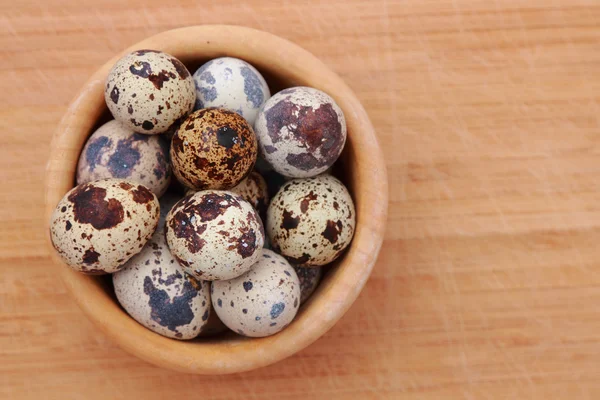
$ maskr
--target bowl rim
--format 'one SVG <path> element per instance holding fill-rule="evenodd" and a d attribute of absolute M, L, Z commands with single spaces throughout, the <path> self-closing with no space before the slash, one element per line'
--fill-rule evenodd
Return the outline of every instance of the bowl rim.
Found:
<path fill-rule="evenodd" d="M 123 55 L 130 51 L 147 48 L 165 51 L 185 62 L 201 53 L 211 58 L 224 55 L 245 59 L 261 70 L 275 67 L 295 82 L 320 82 L 316 86 L 333 97 L 345 113 L 348 126 L 348 141 L 353 143 L 352 147 L 367 155 L 355 172 L 362 185 L 361 190 L 376 200 L 357 210 L 357 227 L 353 242 L 339 266 L 342 270 L 336 273 L 335 285 L 329 281 L 321 283 L 320 296 L 310 299 L 303 313 L 288 328 L 273 336 L 257 339 L 241 338 L 229 341 L 178 341 L 163 337 L 148 330 L 127 315 L 113 299 L 107 296 L 98 280 L 66 268 L 54 250 L 48 233 L 46 242 L 63 281 L 78 305 L 97 326 L 123 349 L 150 363 L 178 371 L 199 374 L 220 374 L 242 372 L 269 365 L 288 357 L 308 346 L 329 330 L 345 313 L 356 299 L 370 275 L 383 241 L 388 210 L 388 183 L 385 162 L 372 125 L 358 98 L 340 77 L 315 56 L 292 42 L 267 32 L 245 27 L 228 25 L 199 25 L 164 31 L 141 41 L 120 52 L 96 71 L 83 86 L 69 106 L 53 135 L 45 180 L 45 230 L 49 233 L 49 221 L 56 204 L 74 185 L 74 175 L 80 151 L 87 137 L 82 131 L 89 132 L 105 109 L 103 89 L 106 76 L 111 66 Z"/>

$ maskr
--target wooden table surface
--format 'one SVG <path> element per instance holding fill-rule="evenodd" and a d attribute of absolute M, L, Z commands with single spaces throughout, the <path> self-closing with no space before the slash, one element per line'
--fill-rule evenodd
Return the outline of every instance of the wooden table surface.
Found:
<path fill-rule="evenodd" d="M 500 399 L 598 399 L 600 393 L 600 6 L 596 0 L 475 0 L 333 1 L 312 2 L 272 1 L 240 2 L 162 1 L 0 0 L 0 223 L 0 399 L 131 399 L 136 398 L 265 399 Z M 240 24 L 262 29 L 294 41 L 317 55 L 349 82 L 370 114 L 385 152 L 390 180 L 390 211 L 386 239 L 371 278 L 353 307 L 330 332 L 301 353 L 268 368 L 231 376 L 201 377 L 165 371 L 136 359 L 114 345 L 90 323 L 72 301 L 50 263 L 42 229 L 43 176 L 51 136 L 69 101 L 89 75 L 119 50 L 157 32 L 181 26 L 211 23 Z"/>

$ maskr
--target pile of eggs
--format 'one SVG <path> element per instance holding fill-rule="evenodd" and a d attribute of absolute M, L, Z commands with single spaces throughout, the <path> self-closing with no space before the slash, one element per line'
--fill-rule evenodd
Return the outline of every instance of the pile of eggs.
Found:
<path fill-rule="evenodd" d="M 263 337 L 277 333 L 290 324 L 301 306 L 315 290 L 323 273 L 322 267 L 336 260 L 350 244 L 355 228 L 355 207 L 346 186 L 328 172 L 341 153 L 346 139 L 346 124 L 342 110 L 327 93 L 308 87 L 291 87 L 272 95 L 262 75 L 250 63 L 229 56 L 208 61 L 191 76 L 185 65 L 169 54 L 152 50 L 138 50 L 124 56 L 112 67 L 105 85 L 105 101 L 114 119 L 104 124 L 90 136 L 81 153 L 77 169 L 77 185 L 64 196 L 51 216 L 50 231 L 54 248 L 69 267 L 84 274 L 111 274 L 117 299 L 130 316 L 148 329 L 170 338 L 186 340 L 230 330 L 246 337 Z"/>

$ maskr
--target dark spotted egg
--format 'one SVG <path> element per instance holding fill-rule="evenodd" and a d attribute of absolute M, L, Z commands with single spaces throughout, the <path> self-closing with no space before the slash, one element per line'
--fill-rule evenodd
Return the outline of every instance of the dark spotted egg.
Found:
<path fill-rule="evenodd" d="M 294 268 L 282 257 L 270 250 L 264 250 L 256 264 L 246 273 L 236 278 L 229 280 L 211 282 L 211 297 L 214 309 L 221 320 L 228 328 L 242 335 L 252 337 L 263 337 L 275 334 L 289 325 L 297 313 L 300 303 L 300 284 Z"/>
<path fill-rule="evenodd" d="M 165 234 L 172 253 L 187 272 L 198 279 L 207 280 L 231 279 L 247 271 L 260 256 L 264 241 L 264 232 L 261 220 L 251 204 L 232 192 L 209 190 L 199 192 L 185 197 L 174 206 L 166 217 Z"/>
<path fill-rule="evenodd" d="M 65 263 L 75 270 L 89 274 L 111 273 L 121 269 L 124 263 L 140 251 L 155 231 L 159 220 L 159 203 L 157 197 L 147 188 L 139 184 L 117 179 L 106 179 L 77 186 L 68 192 L 58 204 L 51 217 L 50 232 L 53 245 Z"/>
<path fill-rule="evenodd" d="M 187 187 L 195 190 L 212 189 L 228 189 L 237 185 L 249 174 L 253 167 L 257 156 L 257 144 L 256 137 L 252 129 L 240 115 L 227 110 L 215 108 L 209 108 L 196 111 L 190 115 L 181 125 L 173 137 L 170 152 L 174 174 L 181 183 Z"/>
<path fill-rule="evenodd" d="M 164 236 L 161 232 L 156 232 L 140 253 L 136 255 L 126 263 L 123 269 L 113 274 L 113 281 L 115 293 L 119 302 L 131 317 L 150 330 L 167 337 L 184 340 L 197 337 L 207 326 L 210 315 L 211 304 L 210 299 L 210 286 L 208 282 L 200 281 L 186 274 L 171 254 L 167 246 Z"/>
<path fill-rule="evenodd" d="M 301 292 L 300 303 L 302 304 L 310 297 L 317 287 L 320 281 L 322 274 L 322 267 L 311 267 L 293 266 L 298 276 L 300 284 Z"/>
<path fill-rule="evenodd" d="M 106 178 L 118 178 L 139 183 L 149 188 L 159 197 L 165 192 L 169 185 L 171 177 L 171 168 L 169 162 L 168 144 L 163 137 L 138 134 L 114 119 L 99 127 L 89 138 L 79 158 L 77 173 L 77 184 L 86 183 Z"/>
<path fill-rule="evenodd" d="M 295 179 L 285 183 L 273 198 L 267 212 L 267 232 L 273 249 L 287 258 L 290 262 L 303 266 L 319 266 L 327 264 L 336 259 L 350 243 L 355 229 L 355 211 L 352 199 L 347 189 L 338 179 L 330 175 L 324 174 L 312 178 Z"/>
<path fill-rule="evenodd" d="M 342 111 L 335 101 L 327 94 L 319 90 L 307 87 L 292 87 L 284 90 L 276 94 L 267 101 L 260 111 L 254 126 L 259 143 L 261 155 L 276 171 L 285 176 L 295 178 L 310 177 L 318 175 L 328 169 L 337 159 L 341 153 L 346 140 L 346 122 Z"/>
<path fill-rule="evenodd" d="M 240 59 L 228 57 L 222 57 L 210 61 L 201 66 L 193 75 L 196 88 L 196 103 L 195 110 L 210 107 L 217 107 L 224 108 L 237 113 L 244 117 L 250 125 L 254 124 L 258 111 L 270 96 L 269 88 L 264 78 L 252 65 Z"/>
<path fill-rule="evenodd" d="M 158 134 L 167 131 L 170 127 L 188 114 L 193 108 L 195 101 L 195 91 L 193 79 L 186 67 L 177 59 L 168 54 L 153 50 L 139 50 L 128 54 L 119 59 L 108 74 L 105 90 L 105 101 L 114 118 L 136 132 L 147 134 Z"/>

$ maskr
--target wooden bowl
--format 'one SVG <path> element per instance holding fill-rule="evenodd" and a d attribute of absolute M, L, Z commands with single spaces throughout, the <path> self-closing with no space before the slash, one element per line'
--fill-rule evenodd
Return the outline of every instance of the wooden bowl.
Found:
<path fill-rule="evenodd" d="M 180 371 L 201 374 L 219 374 L 245 371 L 268 365 L 283 359 L 306 347 L 326 332 L 341 318 L 358 296 L 370 274 L 383 240 L 387 213 L 388 191 L 385 164 L 372 124 L 358 99 L 341 78 L 310 53 L 290 42 L 265 32 L 236 26 L 195 26 L 164 32 L 136 44 L 113 58 L 94 73 L 72 102 L 53 137 L 45 184 L 46 195 L 45 210 L 46 222 L 61 197 L 74 186 L 76 166 L 80 152 L 88 136 L 109 115 L 104 100 L 103 89 L 109 68 L 125 53 L 137 49 L 153 49 L 165 51 L 180 59 L 192 71 L 208 59 L 224 56 L 238 57 L 248 61 L 263 73 L 274 93 L 284 87 L 303 85 L 323 90 L 334 98 L 345 113 L 348 129 L 348 139 L 340 161 L 340 177 L 347 185 L 354 198 L 357 214 L 357 226 L 353 242 L 344 256 L 331 267 L 316 292 L 301 309 L 292 324 L 280 333 L 270 337 L 249 339 L 231 333 L 218 338 L 189 341 L 177 341 L 158 335 L 140 325 L 125 312 L 116 301 L 109 278 L 87 276 L 68 269 L 55 252 L 48 238 L 48 244 L 60 274 L 79 306 L 98 327 L 127 351 L 156 365 Z"/>

